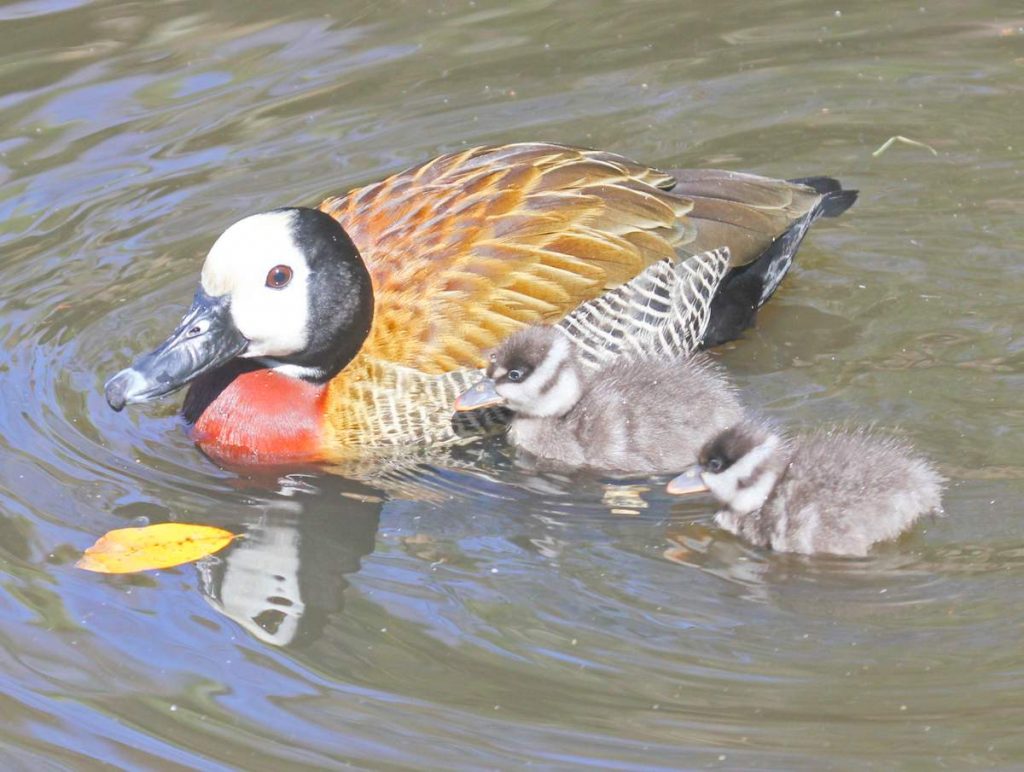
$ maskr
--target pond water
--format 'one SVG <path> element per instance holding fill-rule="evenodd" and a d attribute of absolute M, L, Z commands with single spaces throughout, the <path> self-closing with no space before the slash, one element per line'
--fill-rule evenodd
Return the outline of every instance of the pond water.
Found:
<path fill-rule="evenodd" d="M 1024 504 L 1024 175 L 1024 8 L 1017 2 L 938 0 L 881 3 L 473 2 L 150 3 L 27 0 L 0 5 L 0 385 L 0 656 L 3 768 L 246 768 L 599 766 L 604 768 L 1013 766 L 1024 762 Z M 102 399 L 103 379 L 164 337 L 189 301 L 205 251 L 227 224 L 252 211 L 317 201 L 465 144 L 544 139 L 611 149 L 656 166 L 726 167 L 781 177 L 828 173 L 863 192 L 844 218 L 819 223 L 755 331 L 718 353 L 750 401 L 791 426 L 871 422 L 911 438 L 951 477 L 945 512 L 864 560 L 804 559 L 758 551 L 712 527 L 710 502 L 670 502 L 658 481 L 527 475 L 497 446 L 394 472 L 387 481 L 326 469 L 258 473 L 220 468 L 191 445 L 177 416 L 180 397 L 114 414 Z M 107 578 L 73 568 L 80 551 L 112 527 L 172 520 L 220 525 L 250 536 L 212 561 L 141 575 Z M 934 148 L 896 144 L 878 157 L 871 152 L 897 134 Z"/>

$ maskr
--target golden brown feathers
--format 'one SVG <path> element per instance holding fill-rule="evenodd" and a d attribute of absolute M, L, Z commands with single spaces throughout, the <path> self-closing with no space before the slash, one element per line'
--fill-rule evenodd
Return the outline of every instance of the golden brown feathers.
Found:
<path fill-rule="evenodd" d="M 525 325 L 556 320 L 578 304 L 624 282 L 655 261 L 729 246 L 734 267 L 754 260 L 821 200 L 811 188 L 744 174 L 697 169 L 671 174 L 646 167 L 616 154 L 541 143 L 525 143 L 472 149 L 446 155 L 321 204 L 321 209 L 338 219 L 358 248 L 373 278 L 376 312 L 371 331 L 357 358 L 332 381 L 328 402 L 329 424 L 350 443 L 363 431 L 372 443 L 375 418 L 367 414 L 359 383 L 380 377 L 381 367 L 397 366 L 431 376 L 483 365 L 482 354 Z"/>

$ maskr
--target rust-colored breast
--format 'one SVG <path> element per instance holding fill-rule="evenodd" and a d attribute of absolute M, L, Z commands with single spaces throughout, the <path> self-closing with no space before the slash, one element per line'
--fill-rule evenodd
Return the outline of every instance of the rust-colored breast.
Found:
<path fill-rule="evenodd" d="M 239 374 L 218 392 L 210 395 L 210 400 L 193 426 L 193 439 L 210 455 L 222 461 L 237 463 L 273 463 L 321 460 L 325 455 L 324 426 L 326 386 L 317 385 L 262 369 Z"/>

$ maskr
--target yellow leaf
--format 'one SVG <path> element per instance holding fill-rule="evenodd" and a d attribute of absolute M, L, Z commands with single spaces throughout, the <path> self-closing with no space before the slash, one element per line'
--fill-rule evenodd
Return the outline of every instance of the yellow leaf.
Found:
<path fill-rule="evenodd" d="M 170 567 L 195 560 L 218 551 L 231 542 L 237 534 L 218 528 L 200 525 L 176 523 L 164 523 L 144 527 L 116 529 L 107 533 L 86 550 L 75 566 L 86 570 L 110 574 L 126 573 Z"/>

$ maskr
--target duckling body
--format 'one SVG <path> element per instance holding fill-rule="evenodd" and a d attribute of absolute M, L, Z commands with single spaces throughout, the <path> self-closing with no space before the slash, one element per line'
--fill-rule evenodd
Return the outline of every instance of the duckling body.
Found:
<path fill-rule="evenodd" d="M 696 458 L 697 451 L 711 437 L 740 419 L 743 410 L 726 379 L 703 357 L 652 358 L 643 354 L 619 357 L 591 368 L 584 365 L 578 345 L 554 327 L 536 326 L 515 333 L 497 349 L 486 371 L 495 391 L 513 413 L 508 435 L 512 444 L 545 466 L 560 468 L 586 467 L 620 473 L 659 473 L 678 469 L 678 457 Z"/>
<path fill-rule="evenodd" d="M 114 408 L 155 398 L 192 383 L 185 407 L 197 442 L 210 454 L 229 461 L 272 462 L 336 458 L 383 446 L 451 441 L 450 412 L 454 398 L 468 382 L 465 373 L 484 365 L 483 352 L 525 325 L 557 320 L 574 306 L 626 281 L 657 260 L 674 260 L 722 245 L 733 248 L 730 270 L 715 300 L 704 346 L 738 335 L 779 284 L 807 227 L 818 217 L 836 215 L 853 203 L 856 194 L 823 177 L 794 183 L 742 174 L 701 170 L 666 174 L 614 154 L 539 143 L 477 148 L 446 155 L 310 209 L 283 209 L 246 218 L 228 229 L 209 252 L 192 308 L 166 343 L 107 382 L 107 400 Z"/>
<path fill-rule="evenodd" d="M 896 538 L 925 514 L 941 511 L 941 496 L 944 480 L 929 462 L 899 440 L 874 436 L 864 430 L 848 431 L 833 430 L 787 439 L 764 425 L 748 420 L 719 434 L 700 451 L 699 466 L 669 484 L 669 492 L 688 493 L 708 489 L 723 507 L 715 516 L 716 524 L 762 547 L 784 552 L 864 556 L 874 544 Z"/>

